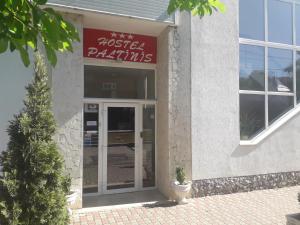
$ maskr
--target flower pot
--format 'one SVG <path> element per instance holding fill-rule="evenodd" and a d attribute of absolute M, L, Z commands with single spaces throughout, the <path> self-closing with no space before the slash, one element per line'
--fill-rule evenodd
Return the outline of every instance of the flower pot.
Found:
<path fill-rule="evenodd" d="M 188 195 L 191 189 L 191 182 L 187 182 L 184 184 L 179 184 L 179 182 L 177 180 L 172 183 L 172 187 L 175 193 L 176 197 L 176 199 L 175 199 L 178 204 L 185 204 L 187 203 L 186 198 Z"/>
<path fill-rule="evenodd" d="M 70 195 L 65 196 L 67 197 L 68 211 L 70 215 L 72 214 L 72 210 L 71 209 L 73 204 L 75 203 L 78 196 L 78 192 L 74 191 L 72 191 L 68 194 Z"/>

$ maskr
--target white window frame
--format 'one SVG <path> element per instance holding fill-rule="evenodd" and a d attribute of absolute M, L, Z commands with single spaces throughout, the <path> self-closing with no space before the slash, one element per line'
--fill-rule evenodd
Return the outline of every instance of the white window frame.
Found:
<path fill-rule="evenodd" d="M 264 47 L 265 67 L 265 87 L 264 91 L 239 90 L 239 95 L 244 94 L 248 94 L 265 95 L 265 128 L 255 136 L 251 139 L 247 140 L 240 140 L 240 145 L 255 145 L 264 139 L 280 127 L 290 119 L 300 112 L 300 107 L 297 103 L 296 76 L 296 61 L 297 51 L 300 52 L 300 46 L 296 46 L 296 18 L 295 11 L 296 5 L 300 5 L 300 2 L 295 3 L 295 0 L 277 0 L 280 1 L 290 3 L 292 4 L 293 38 L 293 44 L 292 45 L 280 43 L 270 42 L 268 40 L 268 0 L 264 0 L 264 23 L 265 41 L 243 38 L 239 37 L 239 46 L 242 44 L 256 46 Z M 292 50 L 293 60 L 293 92 L 274 92 L 268 91 L 268 48 L 275 48 L 288 50 Z M 286 96 L 290 96 L 294 97 L 294 104 L 292 109 L 291 109 L 275 121 L 269 126 L 268 100 L 269 95 Z"/>

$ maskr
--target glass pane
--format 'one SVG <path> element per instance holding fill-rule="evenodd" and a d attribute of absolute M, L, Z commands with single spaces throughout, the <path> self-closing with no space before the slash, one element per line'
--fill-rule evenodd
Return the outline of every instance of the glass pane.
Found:
<path fill-rule="evenodd" d="M 263 130 L 264 130 L 265 126 L 265 96 L 263 95 L 240 94 L 240 132 L 241 140 L 247 140 L 251 139 Z"/>
<path fill-rule="evenodd" d="M 268 65 L 269 66 L 268 71 L 268 87 L 269 91 L 280 92 L 293 92 L 293 54 L 291 50 L 278 49 L 274 48 L 269 48 Z"/>
<path fill-rule="evenodd" d="M 84 79 L 84 97 L 95 98 L 115 98 L 138 99 L 154 99 L 155 87 L 154 79 L 155 75 L 153 70 L 136 69 L 126 68 L 106 67 L 96 66 L 85 66 Z"/>
<path fill-rule="evenodd" d="M 300 5 L 298 4 L 296 4 L 295 11 L 295 17 L 296 33 L 296 45 L 298 45 L 299 47 L 300 43 Z"/>
<path fill-rule="evenodd" d="M 108 133 L 107 160 L 107 190 L 116 189 L 134 187 L 135 155 L 135 107 L 108 107 Z"/>
<path fill-rule="evenodd" d="M 265 89 L 265 58 L 264 47 L 253 46 L 249 45 L 240 45 L 240 89 L 243 90 L 251 90 L 264 91 Z"/>
<path fill-rule="evenodd" d="M 269 41 L 274 42 L 280 43 L 291 44 L 293 43 L 293 32 L 292 7 L 292 3 L 289 3 L 277 0 L 269 0 L 268 3 L 268 29 Z M 248 12 L 253 14 L 253 11 Z"/>
<path fill-rule="evenodd" d="M 300 52 L 297 52 L 296 57 L 296 86 L 297 100 L 298 104 L 300 101 Z"/>
<path fill-rule="evenodd" d="M 264 0 L 240 0 L 239 3 L 239 23 L 240 37 L 245 38 L 259 40 L 264 40 L 264 8 Z"/>
<path fill-rule="evenodd" d="M 155 186 L 155 106 L 151 105 L 144 105 L 143 110 L 143 164 L 143 187 L 151 187 Z"/>
<path fill-rule="evenodd" d="M 293 109 L 293 97 L 291 96 L 272 96 L 272 95 L 268 97 L 268 102 L 269 110 L 268 108 L 269 116 L 269 124 L 271 124 L 284 114 L 290 110 L 292 107 Z"/>
<path fill-rule="evenodd" d="M 83 193 L 98 192 L 98 132 L 99 128 L 98 121 L 98 104 L 84 104 L 84 135 L 83 158 Z"/>
<path fill-rule="evenodd" d="M 155 99 L 155 77 L 154 70 L 153 72 L 152 70 L 153 74 L 146 76 L 147 90 L 147 94 L 146 99 Z"/>

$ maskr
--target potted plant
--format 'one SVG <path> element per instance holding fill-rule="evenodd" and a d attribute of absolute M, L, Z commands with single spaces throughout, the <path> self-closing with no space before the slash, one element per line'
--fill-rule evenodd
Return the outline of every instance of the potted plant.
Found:
<path fill-rule="evenodd" d="M 184 170 L 182 167 L 177 167 L 176 170 L 176 179 L 172 184 L 173 189 L 175 193 L 176 199 L 175 199 L 178 204 L 186 204 L 186 197 L 189 193 L 191 189 L 191 183 L 190 181 L 186 181 L 186 178 Z"/>
<path fill-rule="evenodd" d="M 68 209 L 69 215 L 72 215 L 72 211 L 71 209 L 72 207 L 75 203 L 78 196 L 78 191 L 73 190 L 72 189 L 66 197 L 67 199 Z"/>
<path fill-rule="evenodd" d="M 71 179 L 70 176 L 68 176 L 64 184 L 65 193 L 67 193 L 66 198 L 68 211 L 69 215 L 72 215 L 72 210 L 71 210 L 73 207 L 79 195 L 79 191 L 77 190 L 72 190 L 72 189 L 70 190 L 71 183 Z"/>

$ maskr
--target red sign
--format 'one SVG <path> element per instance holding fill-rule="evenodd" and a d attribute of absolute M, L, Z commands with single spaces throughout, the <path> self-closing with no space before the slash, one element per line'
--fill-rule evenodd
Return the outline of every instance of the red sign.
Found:
<path fill-rule="evenodd" d="M 90 58 L 94 58 L 116 60 L 128 61 L 133 62 L 152 63 L 156 63 L 157 43 L 156 37 L 141 35 L 109 31 L 92 29 L 84 29 L 84 46 L 83 53 L 84 57 Z"/>

